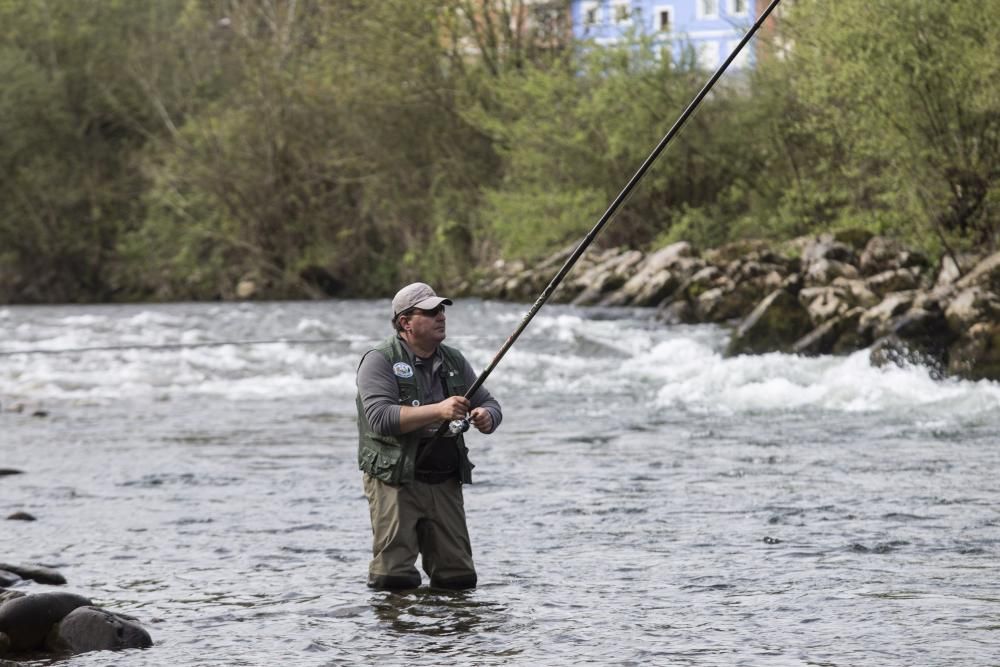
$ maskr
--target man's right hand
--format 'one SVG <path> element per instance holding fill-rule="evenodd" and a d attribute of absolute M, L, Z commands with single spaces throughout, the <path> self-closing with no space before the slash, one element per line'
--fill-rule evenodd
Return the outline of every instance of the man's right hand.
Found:
<path fill-rule="evenodd" d="M 439 411 L 439 416 L 441 420 L 448 421 L 465 418 L 469 413 L 471 405 L 468 399 L 463 396 L 452 396 L 436 404 Z"/>

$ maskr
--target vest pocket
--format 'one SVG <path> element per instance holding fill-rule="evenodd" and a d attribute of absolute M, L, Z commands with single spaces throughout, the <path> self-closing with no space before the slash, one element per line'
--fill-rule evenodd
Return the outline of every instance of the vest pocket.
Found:
<path fill-rule="evenodd" d="M 398 464 L 402 453 L 399 447 L 384 446 L 378 449 L 365 447 L 360 451 L 360 468 L 374 477 L 386 482 L 397 483 L 399 475 Z"/>

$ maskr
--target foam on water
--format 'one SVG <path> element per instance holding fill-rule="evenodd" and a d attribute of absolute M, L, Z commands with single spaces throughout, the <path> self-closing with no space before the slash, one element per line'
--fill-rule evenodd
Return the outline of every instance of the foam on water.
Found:
<path fill-rule="evenodd" d="M 662 406 L 682 406 L 696 411 L 729 413 L 791 410 L 813 408 L 846 412 L 900 411 L 917 408 L 923 413 L 968 414 L 1000 409 L 1000 385 L 986 381 L 934 380 L 926 368 L 918 366 L 876 368 L 869 363 L 868 352 L 863 350 L 847 356 L 810 358 L 776 353 L 756 356 L 723 357 L 718 346 L 684 337 L 678 337 L 660 343 L 644 354 L 637 355 L 624 366 L 628 371 L 646 376 L 648 380 L 659 385 L 655 401 Z"/>
<path fill-rule="evenodd" d="M 275 344 L 153 349 L 129 348 L 54 355 L 7 356 L 0 367 L 0 389 L 10 400 L 167 400 L 175 396 L 201 395 L 236 400 L 286 396 L 350 396 L 355 392 L 354 376 L 359 355 L 387 332 L 384 319 L 370 306 L 371 321 L 341 318 L 342 309 L 306 304 L 243 304 L 225 306 L 183 305 L 168 307 L 120 307 L 82 313 L 77 309 L 5 309 L 0 312 L 0 335 L 5 350 L 65 349 L 107 346 L 189 344 L 209 341 L 298 337 L 333 339 L 322 345 Z M 929 420 L 1000 410 L 1000 385 L 994 382 L 935 381 L 923 367 L 872 368 L 864 351 L 845 357 L 806 358 L 780 354 L 726 358 L 722 354 L 728 335 L 724 329 L 710 326 L 665 327 L 652 321 L 648 312 L 554 307 L 536 317 L 489 382 L 496 392 L 521 392 L 546 400 L 554 394 L 612 401 L 617 394 L 635 397 L 654 408 L 677 407 L 708 415 L 815 409 L 843 412 L 899 412 L 916 408 Z M 478 370 L 487 365 L 506 336 L 522 318 L 516 306 L 474 303 L 450 315 L 451 342 L 459 346 Z"/>

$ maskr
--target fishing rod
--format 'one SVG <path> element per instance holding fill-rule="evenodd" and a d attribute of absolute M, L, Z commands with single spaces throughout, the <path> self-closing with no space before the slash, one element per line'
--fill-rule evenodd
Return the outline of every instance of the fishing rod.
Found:
<path fill-rule="evenodd" d="M 607 209 L 596 224 L 580 243 L 536 300 L 519 325 L 508 338 L 488 365 L 465 394 L 468 400 L 482 385 L 575 264 L 642 178 L 653 163 L 683 126 L 725 71 L 763 24 L 781 0 L 772 0 L 725 60 L 689 104 Z M 440 426 L 437 436 L 443 435 L 446 430 L 457 432 L 468 430 L 468 420 L 456 420 Z"/>

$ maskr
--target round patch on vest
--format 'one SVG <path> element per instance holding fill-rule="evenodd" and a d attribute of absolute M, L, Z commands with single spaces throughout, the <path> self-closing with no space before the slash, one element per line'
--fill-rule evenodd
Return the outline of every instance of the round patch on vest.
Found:
<path fill-rule="evenodd" d="M 413 377 L 414 372 L 412 367 L 408 363 L 402 362 L 398 362 L 393 365 L 393 371 L 395 375 L 401 378 L 409 378 Z"/>
<path fill-rule="evenodd" d="M 414 399 L 411 404 L 414 407 L 419 407 L 421 404 L 419 400 L 415 399 Z"/>

